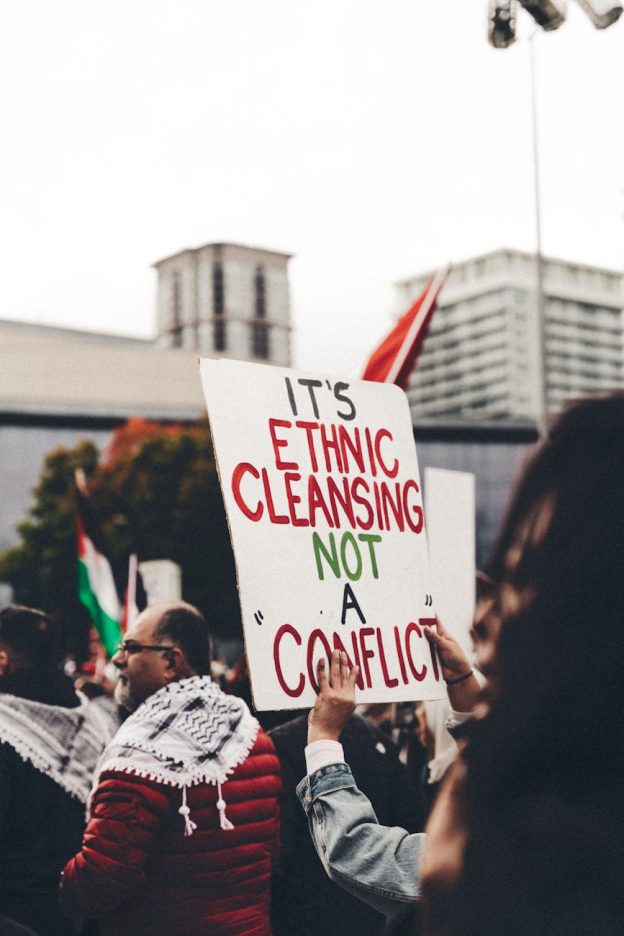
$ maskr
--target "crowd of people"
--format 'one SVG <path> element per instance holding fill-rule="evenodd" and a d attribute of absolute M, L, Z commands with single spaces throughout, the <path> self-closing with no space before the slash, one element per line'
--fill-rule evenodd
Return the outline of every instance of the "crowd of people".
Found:
<path fill-rule="evenodd" d="M 318 664 L 319 697 L 309 715 L 262 727 L 245 700 L 211 677 L 211 634 L 202 613 L 182 602 L 147 608 L 128 629 L 112 661 L 118 673 L 114 699 L 125 717 L 115 724 L 115 707 L 97 692 L 82 693 L 61 669 L 58 624 L 42 611 L 13 605 L 0 611 L 0 934 L 153 936 L 270 936 L 418 934 L 422 936 L 616 936 L 624 919 L 624 574 L 624 393 L 573 404 L 554 423 L 523 472 L 489 566 L 479 577 L 479 597 L 472 632 L 475 655 L 470 661 L 441 622 L 426 631 L 438 654 L 449 700 L 410 707 L 409 718 L 398 718 L 396 708 L 356 711 L 357 668 L 339 650 Z"/>

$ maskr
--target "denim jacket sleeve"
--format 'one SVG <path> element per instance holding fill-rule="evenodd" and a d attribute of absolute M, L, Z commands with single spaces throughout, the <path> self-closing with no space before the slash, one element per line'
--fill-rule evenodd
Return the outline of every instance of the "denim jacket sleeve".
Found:
<path fill-rule="evenodd" d="M 329 877 L 349 892 L 390 918 L 398 916 L 420 898 L 420 871 L 426 839 L 424 833 L 408 834 L 404 829 L 381 826 L 367 797 L 357 788 L 349 766 L 343 762 L 329 765 L 304 778 L 297 787 L 297 794 L 306 812 L 313 843 Z"/>

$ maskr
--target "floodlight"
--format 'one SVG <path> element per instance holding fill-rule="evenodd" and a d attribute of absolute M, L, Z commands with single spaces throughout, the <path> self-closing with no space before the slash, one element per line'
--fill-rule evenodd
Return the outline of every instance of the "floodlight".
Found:
<path fill-rule="evenodd" d="M 516 20 L 517 0 L 490 0 L 488 15 L 488 41 L 495 48 L 508 48 L 516 39 Z"/>
<path fill-rule="evenodd" d="M 565 20 L 566 16 L 566 8 L 564 0 L 520 0 L 521 4 L 544 30 L 549 31 L 559 28 Z"/>
<path fill-rule="evenodd" d="M 576 0 L 579 4 L 597 29 L 603 29 L 607 28 L 617 21 L 621 15 L 624 9 L 620 3 L 612 4 L 613 3 L 596 2 L 596 0 Z"/>

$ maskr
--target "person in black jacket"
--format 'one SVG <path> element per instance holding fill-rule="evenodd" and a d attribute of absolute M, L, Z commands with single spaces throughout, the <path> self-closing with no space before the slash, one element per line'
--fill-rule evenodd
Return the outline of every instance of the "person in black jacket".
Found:
<path fill-rule="evenodd" d="M 0 914 L 29 927 L 41 936 L 66 936 L 74 931 L 73 926 L 61 916 L 57 895 L 60 872 L 66 861 L 79 849 L 85 821 L 85 806 L 96 761 L 111 732 L 106 723 L 91 704 L 76 695 L 71 680 L 58 668 L 59 644 L 53 620 L 42 611 L 13 605 L 0 611 Z"/>
<path fill-rule="evenodd" d="M 328 936 L 380 936 L 385 932 L 383 916 L 352 896 L 329 879 L 314 849 L 307 825 L 307 819 L 297 800 L 294 788 L 306 772 L 304 751 L 307 734 L 307 715 L 292 720 L 269 731 L 280 759 L 283 783 L 280 805 L 281 853 L 272 881 L 272 921 L 274 936 L 318 936 L 319 931 Z M 370 799 L 381 824 L 401 826 L 412 833 L 423 829 L 423 808 L 417 786 L 413 784 L 405 767 L 399 760 L 397 749 L 390 738 L 366 719 L 354 713 L 347 723 L 341 737 L 346 759 L 354 767 L 360 787 Z M 396 936 L 415 931 L 414 921 L 410 919 L 399 930 L 395 930 Z"/>

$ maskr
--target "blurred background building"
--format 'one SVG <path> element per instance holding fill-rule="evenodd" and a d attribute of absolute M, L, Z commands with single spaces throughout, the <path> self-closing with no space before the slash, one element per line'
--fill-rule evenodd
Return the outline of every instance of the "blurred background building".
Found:
<path fill-rule="evenodd" d="M 231 244 L 211 244 L 191 250 L 184 250 L 155 264 L 158 276 L 156 334 L 152 340 L 5 320 L 0 320 L 0 494 L 3 506 L 0 516 L 0 551 L 17 543 L 16 525 L 24 516 L 45 455 L 58 445 L 73 447 L 81 438 L 92 438 L 101 449 L 107 444 L 114 429 L 131 416 L 163 421 L 193 422 L 206 414 L 197 363 L 198 355 L 284 365 L 290 365 L 290 310 L 288 276 L 288 254 Z"/>
<path fill-rule="evenodd" d="M 287 264 L 291 255 L 242 245 L 213 243 L 182 251 L 153 264 L 158 273 L 157 346 L 163 348 L 180 348 L 207 356 L 224 356 L 241 360 L 261 360 L 284 366 L 290 364 L 290 312 Z"/>
<path fill-rule="evenodd" d="M 543 258 L 544 308 L 543 333 L 536 311 L 536 261 L 534 255 L 513 250 L 500 250 L 456 264 L 444 289 L 408 392 L 415 424 L 433 420 L 536 422 L 541 418 L 539 388 L 542 346 L 544 342 L 546 412 L 557 412 L 566 401 L 584 395 L 624 386 L 624 346 L 623 277 L 621 272 L 547 258 Z M 432 273 L 423 273 L 396 285 L 401 308 L 406 308 L 421 291 Z"/>

